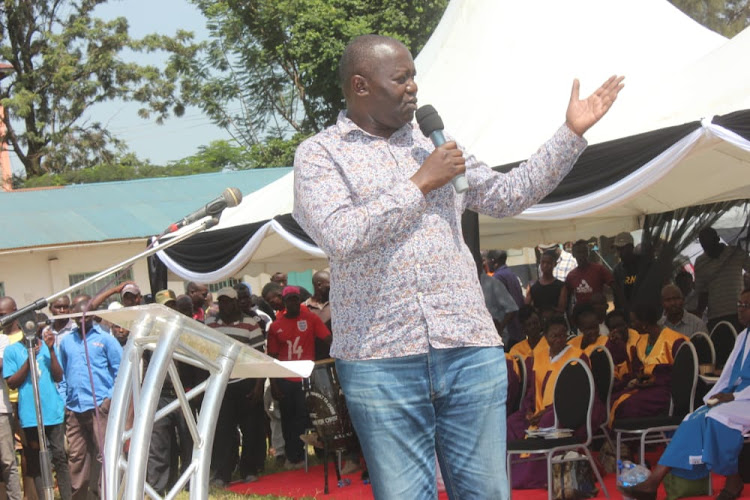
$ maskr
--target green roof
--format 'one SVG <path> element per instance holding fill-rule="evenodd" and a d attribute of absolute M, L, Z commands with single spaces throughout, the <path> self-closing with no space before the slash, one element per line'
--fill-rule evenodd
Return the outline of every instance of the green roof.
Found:
<path fill-rule="evenodd" d="M 216 198 L 228 187 L 237 187 L 245 196 L 278 179 L 291 171 L 291 167 L 256 169 L 184 176 L 65 186 L 60 188 L 0 192 L 0 212 L 2 216 L 2 229 L 0 233 L 0 249 L 7 249 L 149 237 L 158 234 L 168 226 Z"/>

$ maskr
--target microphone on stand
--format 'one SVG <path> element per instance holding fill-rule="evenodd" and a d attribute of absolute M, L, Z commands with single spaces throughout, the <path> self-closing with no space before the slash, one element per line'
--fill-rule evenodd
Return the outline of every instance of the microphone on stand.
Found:
<path fill-rule="evenodd" d="M 183 227 L 204 218 L 208 216 L 218 216 L 225 208 L 238 206 L 242 199 L 242 192 L 237 188 L 227 188 L 219 197 L 213 200 L 201 208 L 188 215 L 179 221 L 170 225 L 160 234 L 156 238 L 157 240 L 167 234 L 174 232 Z"/>
<path fill-rule="evenodd" d="M 446 142 L 443 132 L 444 126 L 443 121 L 433 106 L 429 105 L 425 105 L 416 110 L 416 118 L 419 125 L 420 129 L 425 136 L 430 138 L 436 148 L 440 146 Z M 462 193 L 468 189 L 468 183 L 463 173 L 455 176 L 451 182 L 454 188 L 457 193 Z"/>

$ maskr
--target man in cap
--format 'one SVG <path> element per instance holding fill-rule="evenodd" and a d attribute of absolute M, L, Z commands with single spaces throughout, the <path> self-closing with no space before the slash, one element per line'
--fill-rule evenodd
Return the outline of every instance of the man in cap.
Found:
<path fill-rule="evenodd" d="M 125 307 L 140 305 L 142 301 L 142 297 L 140 289 L 134 281 L 126 281 L 108 289 L 101 291 L 92 299 L 88 303 L 88 310 L 91 311 L 95 310 L 110 297 L 115 294 L 120 294 L 120 302 Z M 71 307 L 75 306 L 78 301 L 79 297 L 76 297 L 76 299 Z M 81 299 L 82 303 L 87 299 Z"/>
<path fill-rule="evenodd" d="M 157 303 L 173 309 L 175 308 L 176 301 L 176 297 L 175 292 L 170 289 L 166 289 L 160 291 L 156 293 L 155 298 L 155 302 Z"/>
<path fill-rule="evenodd" d="M 131 307 L 136 306 L 141 304 L 142 300 L 142 296 L 140 288 L 134 283 L 129 283 L 122 287 L 120 294 L 121 296 L 121 301 L 124 307 Z"/>
<path fill-rule="evenodd" d="M 271 325 L 268 334 L 268 354 L 282 361 L 315 360 L 315 339 L 318 338 L 330 346 L 331 338 L 330 331 L 316 314 L 301 306 L 300 289 L 295 286 L 287 286 L 281 291 L 285 310 Z M 298 468 L 303 466 L 304 448 L 300 437 L 309 426 L 309 417 L 306 406 L 300 378 L 291 378 L 287 379 L 272 379 L 271 383 L 276 392 L 280 393 L 282 397 L 277 397 L 280 405 L 287 463 L 286 468 Z"/>
<path fill-rule="evenodd" d="M 265 419 L 263 401 L 263 390 L 265 379 L 231 379 L 228 383 L 222 403 L 217 423 L 212 460 L 212 467 L 215 472 L 215 484 L 219 486 L 228 484 L 231 480 L 237 455 L 237 427 L 241 430 L 242 440 L 239 467 L 240 474 L 245 482 L 257 481 L 257 474 L 263 470 L 266 450 L 265 435 Z M 230 287 L 224 287 L 216 293 L 218 304 L 218 314 L 208 326 L 220 331 L 236 340 L 262 352 L 264 344 L 264 334 L 259 318 L 245 315 L 240 308 L 237 291 Z"/>

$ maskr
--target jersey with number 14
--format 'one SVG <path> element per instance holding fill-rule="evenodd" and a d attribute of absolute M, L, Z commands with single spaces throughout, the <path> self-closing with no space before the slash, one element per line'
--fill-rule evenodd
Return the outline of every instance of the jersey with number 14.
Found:
<path fill-rule="evenodd" d="M 330 332 L 317 315 L 303 308 L 297 318 L 288 318 L 282 315 L 272 323 L 268 331 L 267 346 L 267 353 L 275 356 L 281 361 L 315 360 L 315 337 L 323 339 L 329 336 Z"/>

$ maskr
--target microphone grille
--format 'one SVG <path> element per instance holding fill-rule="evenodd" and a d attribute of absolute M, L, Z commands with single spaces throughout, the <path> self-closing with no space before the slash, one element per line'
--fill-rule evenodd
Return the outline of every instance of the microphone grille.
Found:
<path fill-rule="evenodd" d="M 241 202 L 242 198 L 242 194 L 239 188 L 231 187 L 226 189 L 223 193 L 223 197 L 226 202 L 226 207 L 235 207 Z"/>
<path fill-rule="evenodd" d="M 444 128 L 443 121 L 435 109 L 432 105 L 424 105 L 417 110 L 415 115 L 421 131 L 424 135 L 428 137 L 436 130 L 443 130 Z"/>

